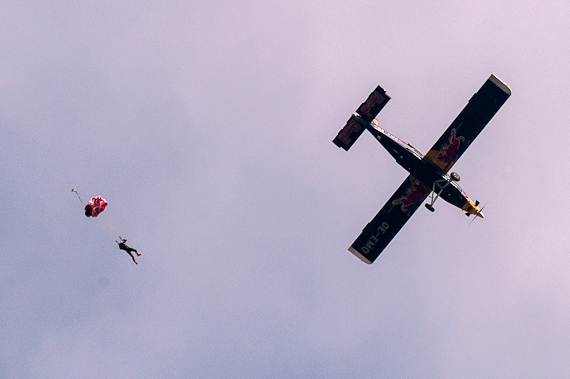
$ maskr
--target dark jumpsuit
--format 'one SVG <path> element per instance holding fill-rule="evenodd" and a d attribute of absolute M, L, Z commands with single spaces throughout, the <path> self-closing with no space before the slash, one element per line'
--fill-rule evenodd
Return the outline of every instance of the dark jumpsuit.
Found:
<path fill-rule="evenodd" d="M 137 250 L 126 245 L 125 243 L 127 240 L 121 238 L 121 242 L 116 241 L 118 244 L 120 249 L 125 250 L 131 257 L 134 263 L 138 264 L 137 263 L 132 253 L 130 252 L 136 252 L 134 253 L 138 254 Z"/>

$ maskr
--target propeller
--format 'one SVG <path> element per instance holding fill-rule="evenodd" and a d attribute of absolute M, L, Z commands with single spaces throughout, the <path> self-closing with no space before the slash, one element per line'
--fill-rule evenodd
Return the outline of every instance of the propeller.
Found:
<path fill-rule="evenodd" d="M 486 203 L 483 207 L 478 210 L 474 215 L 475 217 L 471 220 L 472 221 L 468 224 L 471 225 L 475 219 L 479 217 L 484 219 L 485 218 L 483 213 L 483 209 L 485 208 L 488 203 Z M 476 205 L 480 204 L 479 203 L 477 200 Z"/>

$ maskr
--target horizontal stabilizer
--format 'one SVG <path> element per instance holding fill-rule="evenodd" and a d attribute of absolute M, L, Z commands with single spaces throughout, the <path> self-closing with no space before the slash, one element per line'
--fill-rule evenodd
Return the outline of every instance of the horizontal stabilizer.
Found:
<path fill-rule="evenodd" d="M 349 149 L 360 136 L 366 128 L 363 124 L 366 124 L 357 116 L 353 114 L 347 122 L 344 128 L 339 132 L 337 136 L 333 141 L 337 146 L 342 148 L 348 152 Z"/>
<path fill-rule="evenodd" d="M 385 90 L 381 87 L 377 85 L 377 88 L 373 91 L 365 102 L 360 105 L 356 112 L 358 114 L 367 122 L 371 122 L 383 108 L 390 99 Z"/>
<path fill-rule="evenodd" d="M 361 135 L 366 127 L 367 124 L 371 123 L 390 99 L 383 88 L 377 85 L 377 88 L 371 93 L 366 101 L 360 105 L 356 112 L 358 116 L 354 115 L 348 120 L 344 128 L 339 132 L 337 136 L 333 141 L 337 146 L 342 148 L 347 151 Z"/>

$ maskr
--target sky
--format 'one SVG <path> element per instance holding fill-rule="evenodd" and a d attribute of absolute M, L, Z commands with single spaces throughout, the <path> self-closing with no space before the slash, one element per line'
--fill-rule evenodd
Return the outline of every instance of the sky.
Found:
<path fill-rule="evenodd" d="M 570 69 L 570 3 L 561 0 L 485 1 L 296 0 L 280 1 L 37 1 L 0 1 L 0 378 L 500 378 L 570 377 L 570 266 L 568 192 Z M 393 98 L 378 117 L 380 126 L 426 153 L 491 73 L 510 86 L 513 94 L 454 167 L 466 192 L 486 206 L 484 219 L 472 223 L 455 207 L 438 200 L 434 214 L 421 207 L 372 266 L 366 265 L 346 250 L 407 175 L 368 133 L 346 153 L 331 142 L 350 116 L 378 84 Z M 110 203 L 98 218 L 86 218 L 74 187 L 84 201 L 99 194 Z M 120 235 L 142 254 L 136 266 L 114 241 Z"/>

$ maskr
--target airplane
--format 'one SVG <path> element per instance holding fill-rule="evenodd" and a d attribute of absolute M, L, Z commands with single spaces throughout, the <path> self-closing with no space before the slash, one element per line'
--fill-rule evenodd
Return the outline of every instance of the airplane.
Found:
<path fill-rule="evenodd" d="M 332 142 L 347 152 L 364 131 L 368 130 L 409 174 L 401 185 L 348 249 L 352 253 L 367 264 L 372 264 L 423 202 L 431 194 L 429 201 L 425 205 L 428 210 L 434 212 L 434 202 L 440 198 L 463 210 L 467 216 L 485 218 L 478 202 L 471 200 L 458 184 L 460 177 L 456 172 L 447 173 L 509 97 L 511 93 L 510 87 L 492 74 L 429 151 L 425 155 L 411 145 L 405 142 L 378 126 L 376 117 L 390 99 L 383 88 L 378 86 L 350 118 Z"/>

